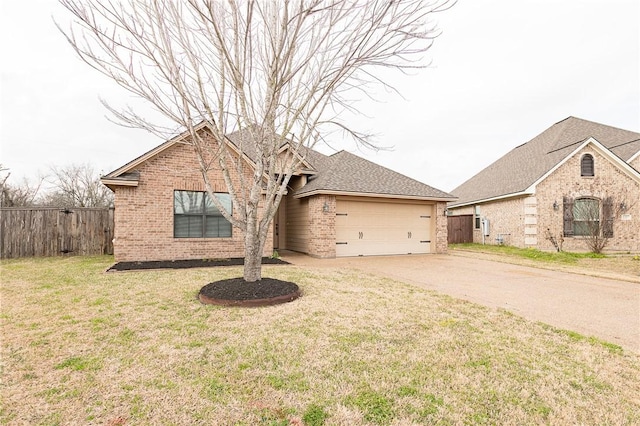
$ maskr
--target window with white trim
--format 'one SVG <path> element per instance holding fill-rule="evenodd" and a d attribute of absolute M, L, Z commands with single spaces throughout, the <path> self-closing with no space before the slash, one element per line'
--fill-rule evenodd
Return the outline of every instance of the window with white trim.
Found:
<path fill-rule="evenodd" d="M 480 206 L 474 206 L 474 229 L 480 229 L 481 227 L 481 217 Z"/>
<path fill-rule="evenodd" d="M 232 236 L 232 225 L 220 212 L 216 207 L 207 192 L 193 191 L 184 191 L 176 190 L 174 193 L 174 238 L 228 238 Z M 214 193 L 215 197 L 219 200 L 227 212 L 232 213 L 232 205 L 230 195 L 225 193 Z"/>

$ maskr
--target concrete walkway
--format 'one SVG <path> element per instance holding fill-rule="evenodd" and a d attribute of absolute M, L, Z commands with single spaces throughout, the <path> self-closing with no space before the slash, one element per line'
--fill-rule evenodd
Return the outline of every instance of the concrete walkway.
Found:
<path fill-rule="evenodd" d="M 636 283 L 536 268 L 455 255 L 417 255 L 364 257 L 329 259 L 316 259 L 303 255 L 283 252 L 283 259 L 295 265 L 325 268 L 350 268 L 395 279 L 494 308 L 502 308 L 533 321 L 538 321 L 563 329 L 572 330 L 587 336 L 593 336 L 640 354 L 640 284 Z"/>

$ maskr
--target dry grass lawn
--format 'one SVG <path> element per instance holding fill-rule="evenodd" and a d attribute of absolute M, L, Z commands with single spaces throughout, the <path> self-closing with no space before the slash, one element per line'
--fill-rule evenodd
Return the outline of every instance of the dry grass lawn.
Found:
<path fill-rule="evenodd" d="M 263 425 L 559 424 L 640 424 L 640 357 L 612 345 L 484 307 L 406 285 L 348 270 L 306 269 L 293 266 L 269 266 L 263 275 L 299 283 L 305 295 L 293 303 L 251 310 L 200 305 L 194 296 L 209 281 L 241 275 L 240 268 L 227 268 L 117 273 L 102 273 L 113 262 L 111 257 L 10 260 L 1 262 L 1 351 L 2 369 L 0 422 L 13 425 L 197 425 Z"/>

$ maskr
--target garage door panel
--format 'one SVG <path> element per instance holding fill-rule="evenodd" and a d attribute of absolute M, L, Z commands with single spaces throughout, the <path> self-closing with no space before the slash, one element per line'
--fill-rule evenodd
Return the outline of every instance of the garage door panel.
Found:
<path fill-rule="evenodd" d="M 432 206 L 424 204 L 397 204 L 384 202 L 337 200 L 336 229 L 336 256 L 347 256 L 422 253 L 430 253 L 431 217 Z"/>

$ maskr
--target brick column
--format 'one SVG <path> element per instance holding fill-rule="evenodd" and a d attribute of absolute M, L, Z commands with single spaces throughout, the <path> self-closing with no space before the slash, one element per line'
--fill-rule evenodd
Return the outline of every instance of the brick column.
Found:
<path fill-rule="evenodd" d="M 335 223 L 336 203 L 335 196 L 327 195 L 312 196 L 309 200 L 309 255 L 314 257 L 325 258 L 335 258 L 336 254 L 335 245 Z"/>

